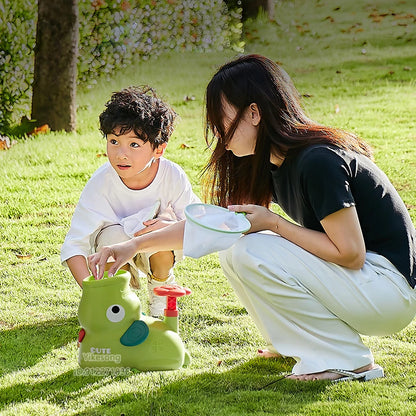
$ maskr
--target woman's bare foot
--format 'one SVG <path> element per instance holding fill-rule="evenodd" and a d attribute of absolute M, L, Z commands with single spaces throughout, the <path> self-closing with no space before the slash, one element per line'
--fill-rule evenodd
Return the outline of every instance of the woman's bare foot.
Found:
<path fill-rule="evenodd" d="M 282 355 L 276 352 L 272 352 L 267 349 L 261 350 L 263 349 L 258 349 L 258 355 L 259 357 L 268 358 L 278 358 L 282 357 Z"/>
<path fill-rule="evenodd" d="M 292 374 L 286 378 L 301 381 L 306 381 L 329 380 L 335 380 L 344 377 L 343 375 L 337 374 L 333 372 L 326 371 L 317 373 L 309 374 L 304 374 L 296 375 Z M 352 371 L 353 372 L 358 374 L 372 369 L 378 366 L 374 364 L 369 364 L 369 365 L 361 367 L 357 369 Z"/>

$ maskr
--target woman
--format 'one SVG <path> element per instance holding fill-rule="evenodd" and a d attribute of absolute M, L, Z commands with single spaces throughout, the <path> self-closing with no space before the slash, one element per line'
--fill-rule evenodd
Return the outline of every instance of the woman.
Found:
<path fill-rule="evenodd" d="M 206 92 L 206 141 L 216 143 L 206 170 L 206 187 L 213 203 L 246 213 L 251 225 L 250 232 L 229 249 L 219 254 L 223 270 L 237 294 L 269 345 L 269 350 L 259 351 L 262 356 L 289 356 L 297 360 L 290 377 L 299 380 L 339 380 L 359 378 L 365 380 L 383 376 L 382 367 L 375 365 L 371 352 L 363 343 L 359 334 L 384 335 L 399 331 L 412 320 L 416 312 L 416 232 L 404 203 L 384 173 L 371 161 L 371 149 L 355 135 L 315 123 L 306 116 L 299 102 L 299 96 L 288 75 L 270 59 L 255 54 L 239 58 L 221 67 L 210 82 Z M 178 223 L 154 233 L 143 235 L 125 244 L 105 248 L 102 252 L 89 258 L 89 266 L 94 275 L 100 279 L 106 261 L 110 255 L 116 260 L 111 272 L 138 252 L 182 248 L 184 223 Z M 285 219 L 268 208 L 271 201 L 276 202 L 294 222 Z M 148 227 L 147 232 L 156 229 L 158 224 Z"/>

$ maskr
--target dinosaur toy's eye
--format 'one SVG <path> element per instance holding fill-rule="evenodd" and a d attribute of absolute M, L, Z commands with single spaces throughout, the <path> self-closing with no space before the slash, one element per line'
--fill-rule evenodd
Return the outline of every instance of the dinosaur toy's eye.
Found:
<path fill-rule="evenodd" d="M 106 312 L 106 315 L 110 322 L 119 322 L 123 319 L 125 315 L 125 311 L 123 307 L 120 305 L 116 304 L 109 306 Z"/>

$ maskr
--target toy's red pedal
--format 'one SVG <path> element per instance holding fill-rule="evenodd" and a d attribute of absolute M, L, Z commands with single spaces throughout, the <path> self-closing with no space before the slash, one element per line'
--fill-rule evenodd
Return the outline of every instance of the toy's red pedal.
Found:
<path fill-rule="evenodd" d="M 187 288 L 176 285 L 162 285 L 153 289 L 154 293 L 159 296 L 167 296 L 167 306 L 163 314 L 167 317 L 178 317 L 177 302 L 177 298 L 191 294 L 191 290 Z"/>
<path fill-rule="evenodd" d="M 80 343 L 81 343 L 85 336 L 85 331 L 83 328 L 79 331 L 78 340 L 78 348 Z"/>

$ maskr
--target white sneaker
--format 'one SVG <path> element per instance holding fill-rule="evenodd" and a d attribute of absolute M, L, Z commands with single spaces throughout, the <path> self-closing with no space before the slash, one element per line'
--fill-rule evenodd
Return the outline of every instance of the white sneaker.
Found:
<path fill-rule="evenodd" d="M 174 274 L 172 274 L 164 281 L 158 281 L 152 278 L 152 277 L 149 273 L 148 278 L 148 290 L 150 310 L 150 315 L 154 317 L 159 317 L 164 315 L 164 309 L 166 309 L 166 296 L 158 296 L 154 294 L 153 289 L 160 286 L 165 285 L 176 284 Z"/>

